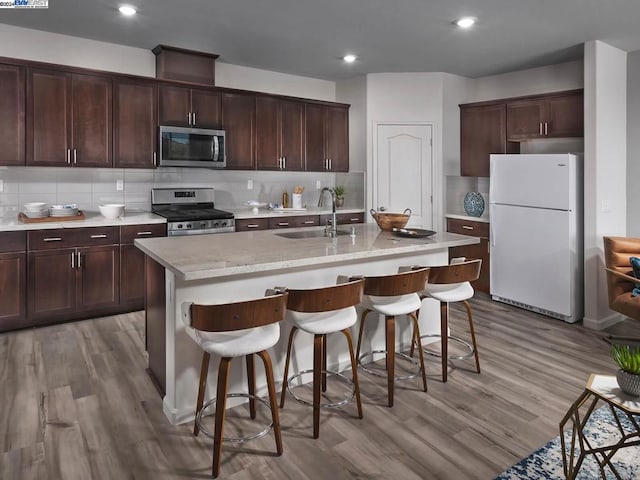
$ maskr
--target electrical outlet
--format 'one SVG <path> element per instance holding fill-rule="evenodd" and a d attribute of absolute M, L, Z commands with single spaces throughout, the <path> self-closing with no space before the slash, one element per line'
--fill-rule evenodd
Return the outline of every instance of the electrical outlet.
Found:
<path fill-rule="evenodd" d="M 611 210 L 611 205 L 610 201 L 606 200 L 602 200 L 601 203 L 601 212 L 604 213 L 609 213 L 613 210 Z"/>
<path fill-rule="evenodd" d="M 247 188 L 248 190 L 252 190 L 253 188 L 253 180 L 249 179 L 247 182 Z"/>
<path fill-rule="evenodd" d="M 316 182 L 316 189 L 319 190 L 323 187 L 321 187 L 321 182 L 322 181 L 318 180 Z"/>
<path fill-rule="evenodd" d="M 120 179 L 119 178 L 116 182 L 116 190 L 119 191 L 123 191 L 124 189 L 124 180 Z"/>

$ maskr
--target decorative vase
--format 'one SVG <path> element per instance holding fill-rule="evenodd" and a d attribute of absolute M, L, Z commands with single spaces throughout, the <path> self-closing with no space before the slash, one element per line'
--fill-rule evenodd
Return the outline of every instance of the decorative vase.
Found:
<path fill-rule="evenodd" d="M 343 207 L 344 203 L 344 197 L 336 197 L 336 207 L 340 208 Z"/>
<path fill-rule="evenodd" d="M 622 391 L 632 396 L 640 396 L 640 375 L 632 374 L 619 369 L 616 375 L 617 382 L 620 387 Z"/>
<path fill-rule="evenodd" d="M 485 205 L 484 200 L 482 196 L 479 192 L 469 192 L 465 195 L 463 204 L 465 212 L 470 216 L 476 217 L 480 217 L 484 211 Z"/>

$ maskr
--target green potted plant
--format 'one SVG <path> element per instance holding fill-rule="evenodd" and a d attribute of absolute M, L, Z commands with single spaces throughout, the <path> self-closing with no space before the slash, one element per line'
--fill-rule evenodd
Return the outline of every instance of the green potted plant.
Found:
<path fill-rule="evenodd" d="M 633 396 L 640 396 L 640 347 L 633 348 L 628 345 L 613 344 L 611 352 L 613 359 L 619 367 L 616 377 L 619 385 L 623 392 Z"/>
<path fill-rule="evenodd" d="M 342 207 L 344 204 L 344 198 L 345 190 L 343 186 L 334 186 L 332 190 L 335 195 L 336 199 L 336 207 Z"/>

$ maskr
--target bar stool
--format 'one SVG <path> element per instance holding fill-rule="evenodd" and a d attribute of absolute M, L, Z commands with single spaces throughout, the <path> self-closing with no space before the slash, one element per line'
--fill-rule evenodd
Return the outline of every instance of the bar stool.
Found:
<path fill-rule="evenodd" d="M 299 402 L 313 406 L 313 438 L 319 438 L 320 407 L 329 408 L 343 406 L 355 396 L 357 405 L 358 418 L 363 418 L 358 378 L 352 338 L 350 328 L 358 321 L 355 306 L 361 302 L 364 282 L 361 278 L 350 282 L 324 288 L 308 290 L 287 290 L 288 294 L 286 318 L 294 324 L 289 337 L 284 372 L 280 407 L 283 409 L 287 390 Z M 346 338 L 349 350 L 352 372 L 352 381 L 338 372 L 327 370 L 326 341 L 327 334 L 341 332 Z M 314 338 L 314 346 L 313 369 L 301 371 L 287 378 L 294 336 L 298 330 L 312 334 Z M 351 397 L 341 401 L 332 403 L 321 403 L 321 390 L 326 392 L 326 382 L 328 373 L 352 385 Z M 296 377 L 313 372 L 313 401 L 309 402 L 296 396 L 291 389 L 291 383 Z"/>
<path fill-rule="evenodd" d="M 480 274 L 482 260 L 478 259 L 466 261 L 465 259 L 452 259 L 452 264 L 443 266 L 430 267 L 429 279 L 425 289 L 421 294 L 421 298 L 432 298 L 440 302 L 441 330 L 440 334 L 441 342 L 441 351 L 439 355 L 425 349 L 425 353 L 441 357 L 443 383 L 447 381 L 448 359 L 466 359 L 475 356 L 476 370 L 480 374 L 480 367 L 471 308 L 467 300 L 474 296 L 474 290 L 470 282 L 477 280 Z M 449 305 L 453 302 L 462 302 L 466 309 L 471 335 L 472 345 L 457 336 L 448 335 L 449 323 Z M 467 348 L 468 353 L 458 356 L 448 356 L 448 340 L 456 342 Z M 437 336 L 438 335 L 425 335 L 421 338 Z M 412 356 L 414 345 L 412 341 Z"/>
<path fill-rule="evenodd" d="M 203 350 L 194 429 L 194 435 L 198 435 L 199 431 L 214 439 L 213 454 L 212 476 L 217 477 L 219 473 L 222 442 L 241 443 L 263 436 L 273 429 L 275 434 L 277 454 L 282 455 L 282 444 L 272 364 L 267 349 L 273 347 L 281 337 L 279 323 L 285 316 L 287 293 L 278 294 L 255 300 L 215 305 L 201 305 L 189 303 L 182 304 L 182 315 L 189 335 Z M 249 397 L 251 419 L 256 418 L 255 401 L 259 401 L 271 409 L 272 423 L 259 433 L 248 437 L 223 438 L 223 428 L 227 397 Z M 246 356 L 249 393 L 228 393 L 227 388 L 230 363 L 233 358 Z M 217 396 L 203 405 L 209 362 L 211 354 L 220 355 L 217 384 Z M 269 395 L 269 403 L 255 395 L 256 385 L 253 354 L 257 354 L 263 360 L 266 376 Z M 203 412 L 215 402 L 215 425 L 213 434 L 204 427 L 202 421 Z"/>
<path fill-rule="evenodd" d="M 395 377 L 395 356 L 398 355 L 404 358 L 412 360 L 409 356 L 395 351 L 395 318 L 399 315 L 407 315 L 413 320 L 414 330 L 413 340 L 419 344 L 419 356 L 420 360 L 419 369 L 422 373 L 423 387 L 426 393 L 427 385 L 426 374 L 422 352 L 417 313 L 421 306 L 421 302 L 417 292 L 424 290 L 429 274 L 429 267 L 413 267 L 408 271 L 388 276 L 371 276 L 365 277 L 364 293 L 362 304 L 364 308 L 361 318 L 357 350 L 357 356 L 358 362 L 365 372 L 376 375 L 382 375 L 362 365 L 362 359 L 377 353 L 386 353 L 386 362 L 388 394 L 388 406 L 392 408 L 394 400 L 394 381 L 414 378 L 417 374 Z M 385 316 L 385 328 L 386 350 L 376 350 L 360 354 L 365 321 L 371 311 Z"/>

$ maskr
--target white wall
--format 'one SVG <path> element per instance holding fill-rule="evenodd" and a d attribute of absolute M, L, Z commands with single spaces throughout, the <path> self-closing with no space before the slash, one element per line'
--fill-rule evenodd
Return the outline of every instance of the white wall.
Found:
<path fill-rule="evenodd" d="M 350 172 L 364 172 L 366 171 L 367 121 L 367 81 L 366 76 L 359 76 L 350 79 L 337 82 L 336 87 L 336 100 L 345 103 L 349 103 L 351 106 L 349 110 L 349 150 Z"/>
<path fill-rule="evenodd" d="M 616 320 L 617 315 L 613 315 L 607 305 L 602 236 L 611 235 L 625 235 L 627 212 L 626 181 L 627 157 L 627 56 L 625 52 L 600 41 L 590 41 L 585 44 L 585 135 L 584 198 L 585 306 L 584 325 L 593 328 L 602 328 Z"/>
<path fill-rule="evenodd" d="M 443 74 L 443 117 L 442 140 L 442 147 L 443 169 L 444 175 L 460 175 L 460 117 L 459 104 L 465 103 L 470 91 L 474 91 L 475 81 L 469 78 L 448 74 Z"/>
<path fill-rule="evenodd" d="M 583 60 L 569 62 L 497 75 L 482 77 L 475 80 L 474 88 L 470 92 L 467 102 L 481 101 L 545 93 L 583 88 L 584 82 Z"/>
<path fill-rule="evenodd" d="M 640 237 L 640 194 L 640 76 L 640 51 L 628 54 L 628 63 L 627 118 L 627 204 L 631 207 L 627 209 L 627 235 L 634 237 Z"/>

